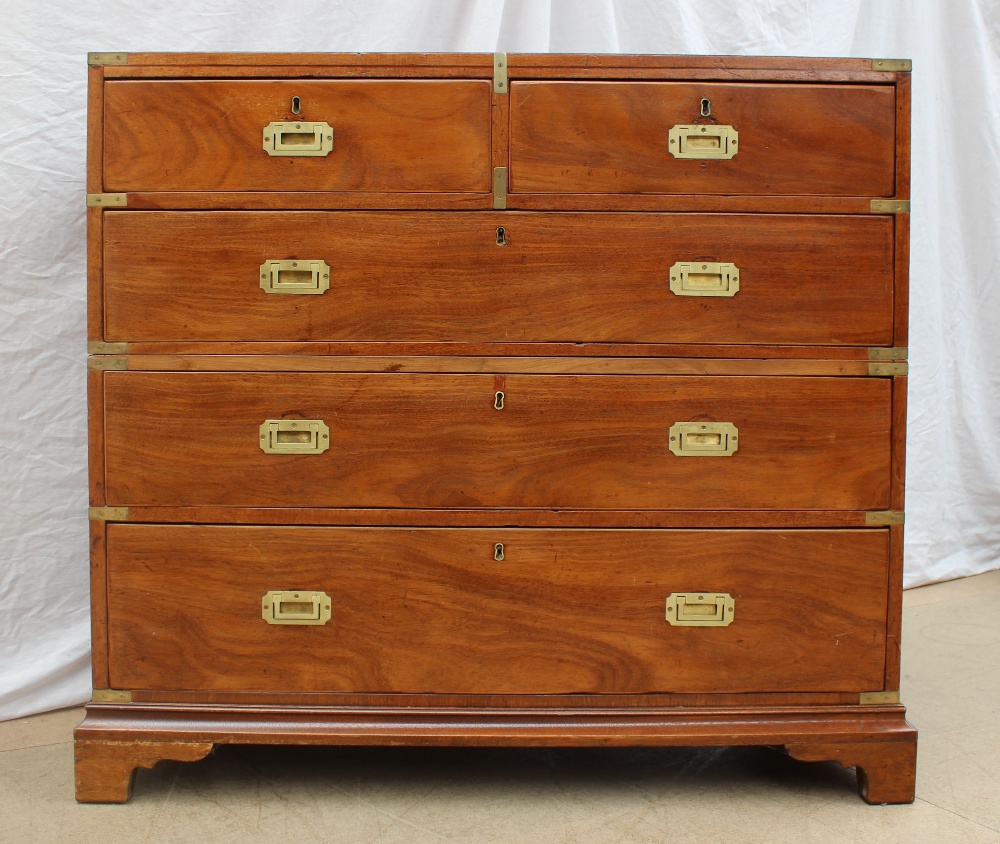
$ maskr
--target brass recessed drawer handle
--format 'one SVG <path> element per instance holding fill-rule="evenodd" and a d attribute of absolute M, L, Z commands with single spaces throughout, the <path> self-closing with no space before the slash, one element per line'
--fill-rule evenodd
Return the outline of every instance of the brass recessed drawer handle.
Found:
<path fill-rule="evenodd" d="M 327 156 L 333 149 L 333 129 L 327 122 L 271 122 L 263 130 L 263 149 L 269 156 Z"/>
<path fill-rule="evenodd" d="M 268 624 L 283 625 L 324 625 L 331 619 L 331 599 L 325 592 L 291 591 L 269 591 L 262 597 L 262 617 Z"/>
<path fill-rule="evenodd" d="M 260 286 L 266 293 L 281 294 L 322 294 L 330 287 L 330 267 L 324 260 L 290 260 L 267 260 L 260 265 Z"/>
<path fill-rule="evenodd" d="M 738 133 L 732 126 L 707 124 L 682 124 L 673 126 L 668 133 L 668 150 L 673 157 L 680 159 L 732 159 L 738 152 Z"/>
<path fill-rule="evenodd" d="M 260 448 L 265 452 L 271 454 L 319 454 L 324 452 L 330 447 L 329 428 L 322 420 L 297 420 L 265 420 L 260 427 Z"/>
<path fill-rule="evenodd" d="M 734 609 L 735 601 L 729 593 L 714 593 L 686 592 L 684 593 L 671 593 L 666 600 L 666 619 L 671 626 L 728 626 L 734 619 Z"/>
<path fill-rule="evenodd" d="M 669 428 L 669 450 L 679 457 L 690 457 L 730 456 L 738 450 L 738 429 L 730 422 L 678 422 Z"/>
<path fill-rule="evenodd" d="M 670 269 L 670 290 L 677 296 L 720 297 L 733 297 L 739 290 L 740 270 L 732 263 L 694 262 L 676 262 Z"/>

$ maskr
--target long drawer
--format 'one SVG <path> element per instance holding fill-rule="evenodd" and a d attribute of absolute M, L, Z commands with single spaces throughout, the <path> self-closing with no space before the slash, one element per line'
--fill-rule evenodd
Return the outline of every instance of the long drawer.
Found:
<path fill-rule="evenodd" d="M 117 212 L 104 220 L 105 335 L 113 340 L 296 341 L 637 342 L 741 344 L 889 345 L 893 334 L 893 223 L 889 217 L 691 214 L 365 212 Z"/>
<path fill-rule="evenodd" d="M 513 193 L 616 193 L 892 196 L 895 186 L 895 93 L 892 85 L 834 85 L 684 82 L 516 82 L 511 83 L 510 188 Z M 736 132 L 728 140 L 720 126 Z"/>
<path fill-rule="evenodd" d="M 116 505 L 307 507 L 546 508 L 700 510 L 733 509 L 884 509 L 889 506 L 891 385 L 886 379 L 837 377 L 593 376 L 408 374 L 107 372 L 104 381 L 107 504 Z"/>
<path fill-rule="evenodd" d="M 490 86 L 487 80 L 219 80 L 109 81 L 104 88 L 104 184 L 107 191 L 426 191 L 487 192 L 490 188 Z M 331 149 L 312 150 L 313 144 L 327 144 Z"/>
<path fill-rule="evenodd" d="M 107 528 L 110 677 L 114 688 L 259 692 L 544 693 L 734 693 L 863 691 L 882 688 L 885 653 L 888 541 L 887 530 L 740 531 L 642 530 L 407 529 L 114 525 Z M 684 610 L 677 598 L 720 597 L 721 624 L 691 625 L 683 622 L 713 620 L 711 613 Z"/>

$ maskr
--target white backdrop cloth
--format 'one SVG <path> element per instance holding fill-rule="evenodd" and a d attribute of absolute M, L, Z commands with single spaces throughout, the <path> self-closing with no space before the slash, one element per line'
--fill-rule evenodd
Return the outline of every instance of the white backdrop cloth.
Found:
<path fill-rule="evenodd" d="M 77 703 L 89 697 L 88 541 L 86 508 L 84 167 L 85 159 L 86 51 L 356 51 L 595 52 L 894 57 L 914 58 L 911 354 L 906 580 L 910 586 L 1000 567 L 1000 365 L 1000 260 L 1000 108 L 1000 4 L 993 0 L 393 0 L 302 0 L 281 4 L 247 0 L 87 0 L 3 0 L 0 38 L 0 325 L 0 475 L 9 494 L 0 509 L 0 720 Z"/>

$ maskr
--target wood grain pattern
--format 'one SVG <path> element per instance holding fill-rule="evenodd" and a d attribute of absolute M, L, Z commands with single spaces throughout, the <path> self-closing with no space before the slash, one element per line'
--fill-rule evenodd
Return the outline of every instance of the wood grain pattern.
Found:
<path fill-rule="evenodd" d="M 202 192 L 180 191 L 141 191 L 128 193 L 128 209 L 157 210 L 361 210 L 371 209 L 404 210 L 492 210 L 492 191 L 456 193 L 438 192 L 429 193 L 314 191 L 297 193 L 281 191 L 224 191 Z M 677 195 L 649 194 L 524 193 L 508 195 L 508 210 L 555 211 L 617 211 L 644 212 L 870 214 L 870 198 L 838 196 Z"/>
<path fill-rule="evenodd" d="M 433 508 L 550 507 L 560 509 L 887 509 L 889 502 L 890 382 L 886 379 L 626 376 L 506 376 L 506 409 L 494 410 L 495 381 L 490 375 L 157 373 L 107 372 L 105 378 L 108 504 L 113 505 L 211 505 L 297 507 L 426 507 Z M 726 458 L 683 458 L 668 452 L 668 428 L 678 421 L 730 421 L 739 429 L 739 452 Z M 265 419 L 323 419 L 330 427 L 330 449 L 322 455 L 266 455 L 259 447 L 258 427 Z"/>
<path fill-rule="evenodd" d="M 855 692 L 836 692 L 713 694 L 663 694 L 617 695 L 613 694 L 531 695 L 374 694 L 311 692 L 218 692 L 179 690 L 132 690 L 133 702 L 147 704 L 245 706 L 321 708 L 403 708 L 473 710 L 527 709 L 554 713 L 559 710 L 659 709 L 686 708 L 716 709 L 722 707 L 820 707 L 857 705 L 859 694 Z"/>
<path fill-rule="evenodd" d="M 130 506 L 130 522 L 168 523 L 375 526 L 438 526 L 444 523 L 454 526 L 508 526 L 568 528 L 597 526 L 612 528 L 724 528 L 865 527 L 867 512 L 854 510 L 824 510 L 792 511 L 764 510 L 586 510 L 582 509 L 566 510 L 514 508 L 468 509 L 451 508 L 430 510 L 400 507 L 383 509 L 355 508 L 334 509 L 315 508 Z"/>
<path fill-rule="evenodd" d="M 863 741 L 827 743 L 798 742 L 787 744 L 786 748 L 791 756 L 802 761 L 819 761 L 832 760 L 840 762 L 845 768 L 856 767 L 859 792 L 864 800 L 871 804 L 894 804 L 913 803 L 915 795 L 916 757 L 917 753 L 916 732 L 911 729 L 902 740 L 882 741 L 868 739 Z"/>
<path fill-rule="evenodd" d="M 153 742 L 137 739 L 114 741 L 96 741 L 78 738 L 75 743 L 75 763 L 76 801 L 83 803 L 126 803 L 131 794 L 136 769 L 140 767 L 150 768 L 160 760 L 195 761 L 202 759 L 211 751 L 213 744 L 204 742 Z"/>
<path fill-rule="evenodd" d="M 893 86 L 839 86 L 644 82 L 516 82 L 511 82 L 511 193 L 538 192 L 712 194 L 817 194 L 890 196 L 894 194 L 895 107 Z M 740 134 L 740 150 L 732 160 L 703 161 L 674 159 L 667 151 L 667 134 L 672 125 L 692 123 L 699 118 L 701 97 L 711 99 L 713 121 L 735 127 Z"/>
<path fill-rule="evenodd" d="M 112 741 L 124 734 L 150 741 L 172 742 L 182 737 L 188 741 L 236 744 L 364 744 L 506 746 L 649 746 L 776 745 L 862 741 L 910 743 L 914 735 L 902 706 L 787 706 L 687 709 L 683 707 L 567 708 L 554 712 L 527 707 L 277 707 L 257 706 L 235 707 L 161 704 L 138 707 L 90 704 L 86 719 L 76 731 L 77 740 Z"/>
<path fill-rule="evenodd" d="M 402 80 L 300 81 L 112 81 L 105 84 L 105 186 L 111 192 L 151 190 L 200 191 L 254 190 L 261 191 L 488 191 L 491 185 L 490 152 L 490 84 L 484 80 L 444 81 Z M 269 122 L 296 120 L 289 110 L 292 96 L 301 97 L 303 121 L 327 121 L 334 129 L 334 151 L 327 157 L 271 157 L 262 150 L 262 130 Z"/>
<path fill-rule="evenodd" d="M 220 343 L 216 354 L 182 355 L 137 354 L 129 357 L 129 371 L 300 372 L 526 373 L 553 374 L 683 375 L 751 375 L 782 376 L 820 375 L 827 376 L 868 376 L 869 366 L 868 360 L 778 359 L 671 358 L 639 357 L 535 357 L 535 344 L 519 346 L 527 353 L 516 357 L 436 356 L 346 356 L 313 355 L 305 357 L 294 354 L 248 354 L 248 349 Z"/>
<path fill-rule="evenodd" d="M 908 347 L 909 275 L 910 251 L 910 231 L 911 227 L 909 214 L 896 214 L 895 219 L 895 264 L 894 269 L 895 287 L 894 306 L 895 310 L 894 321 L 894 337 L 893 346 Z"/>
<path fill-rule="evenodd" d="M 881 685 L 884 669 L 887 535 L 870 531 L 707 532 L 203 527 L 177 527 L 112 524 L 108 526 L 109 635 L 112 684 L 114 688 L 387 692 L 492 694 L 801 691 L 859 691 Z M 271 590 L 322 590 L 332 597 L 333 619 L 324 626 L 286 627 L 266 624 L 260 617 L 260 597 Z M 735 621 L 725 628 L 672 627 L 664 619 L 664 600 L 672 591 L 729 591 L 736 601 Z M 496 542 L 504 543 L 504 561 L 493 560 Z"/>
<path fill-rule="evenodd" d="M 893 338 L 893 219 L 885 216 L 702 215 L 482 213 L 330 212 L 124 212 L 109 215 L 105 223 L 105 315 L 107 336 L 130 341 L 249 341 L 650 342 L 731 344 L 889 345 Z M 324 259 L 330 267 L 330 290 L 320 295 L 266 294 L 260 287 L 259 267 L 265 260 Z M 739 291 L 732 297 L 677 296 L 670 289 L 670 268 L 678 261 L 733 262 L 739 269 Z M 506 245 L 496 244 L 499 227 L 504 228 Z"/>
<path fill-rule="evenodd" d="M 89 535 L 91 638 L 92 679 L 93 689 L 105 689 L 110 687 L 108 661 L 108 640 L 106 538 L 106 523 L 98 520 L 89 521 Z"/>
<path fill-rule="evenodd" d="M 105 461 L 104 422 L 104 399 L 103 372 L 87 370 L 87 400 L 88 456 L 89 506 L 104 506 L 106 502 L 105 497 L 105 479 L 104 475 Z"/>
<path fill-rule="evenodd" d="M 302 362 L 303 368 L 319 366 L 352 368 L 356 365 L 346 361 L 320 364 L 310 360 L 317 357 L 366 358 L 377 370 L 390 357 L 402 363 L 407 357 L 424 358 L 428 367 L 434 367 L 433 358 L 500 358 L 503 366 L 527 356 L 547 357 L 555 368 L 560 358 L 576 359 L 579 363 L 566 365 L 587 365 L 579 359 L 593 357 L 612 357 L 621 359 L 619 366 L 645 358 L 679 361 L 685 359 L 700 361 L 712 359 L 721 365 L 722 359 L 732 359 L 742 365 L 751 361 L 782 364 L 792 367 L 817 362 L 863 364 L 866 373 L 869 356 L 868 347 L 818 346 L 722 346 L 714 344 L 502 343 L 467 343 L 353 342 L 302 342 L 246 343 L 137 341 L 129 344 L 129 354 L 142 358 L 179 357 L 174 368 L 207 368 L 207 363 L 189 358 L 225 355 L 292 357 Z M 840 374 L 862 374 L 862 370 L 845 369 Z M 139 358 L 134 357 L 136 367 L 143 365 Z"/>

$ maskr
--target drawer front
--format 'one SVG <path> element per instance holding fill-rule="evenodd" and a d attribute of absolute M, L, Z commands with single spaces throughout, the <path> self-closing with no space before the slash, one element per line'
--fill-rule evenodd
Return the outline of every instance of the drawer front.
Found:
<path fill-rule="evenodd" d="M 891 385 L 887 379 L 804 377 L 541 376 L 288 373 L 251 374 L 110 372 L 105 374 L 106 491 L 109 505 L 427 508 L 547 507 L 614 510 L 823 509 L 885 509 L 889 506 Z M 264 420 L 320 420 L 330 429 L 320 454 L 265 453 L 261 447 Z M 732 424 L 739 450 L 728 456 L 681 456 L 671 451 L 671 426 L 684 422 Z"/>
<path fill-rule="evenodd" d="M 784 531 L 417 529 L 115 525 L 107 530 L 111 685 L 130 689 L 289 692 L 458 693 L 462 694 L 840 692 L 883 688 L 888 542 L 886 530 Z M 665 621 L 668 595 L 695 592 L 727 593 L 734 602 L 729 626 L 674 626 Z M 262 619 L 269 592 L 324 592 L 330 616 L 326 624 L 273 624 Z M 504 544 L 504 560 L 494 560 L 496 543 Z"/>
<path fill-rule="evenodd" d="M 511 136 L 510 191 L 515 192 L 892 196 L 894 192 L 895 102 L 893 86 L 816 85 L 644 82 L 514 82 L 511 86 Z M 671 154 L 670 131 L 674 126 L 731 126 L 739 136 L 732 159 L 677 159 Z M 711 118 L 701 118 L 701 103 L 709 99 Z"/>
<path fill-rule="evenodd" d="M 340 81 L 292 80 L 256 80 L 252 81 L 111 81 L 105 85 L 104 122 L 104 183 L 107 191 L 415 191 L 486 192 L 491 187 L 490 138 L 490 87 L 487 81 L 362 80 Z M 327 155 L 269 155 L 264 148 L 265 128 L 274 123 L 328 123 L 332 130 L 332 151 Z M 292 97 L 299 97 L 301 114 L 290 112 Z"/>
<path fill-rule="evenodd" d="M 688 214 L 365 212 L 115 212 L 104 220 L 105 332 L 113 340 L 278 341 L 628 342 L 888 345 L 893 341 L 893 222 L 888 217 Z M 310 294 L 274 289 L 269 262 L 295 260 L 324 263 L 330 279 L 314 278 Z M 688 263 L 697 283 L 689 286 L 676 267 Z M 716 264 L 732 265 L 726 279 Z"/>

